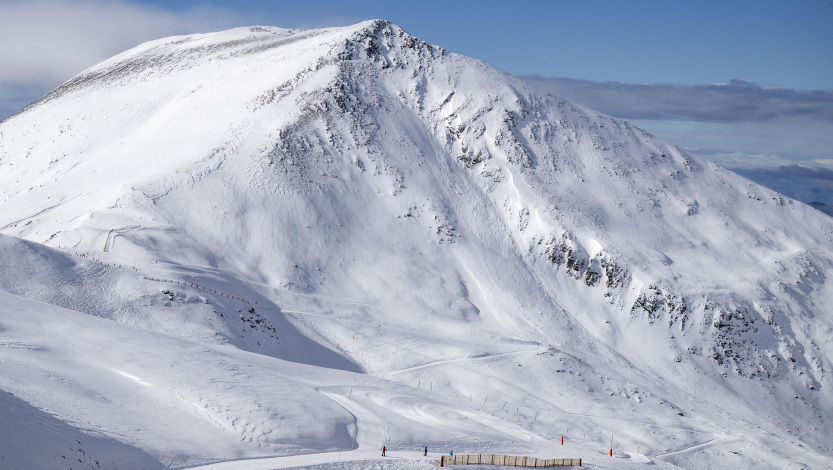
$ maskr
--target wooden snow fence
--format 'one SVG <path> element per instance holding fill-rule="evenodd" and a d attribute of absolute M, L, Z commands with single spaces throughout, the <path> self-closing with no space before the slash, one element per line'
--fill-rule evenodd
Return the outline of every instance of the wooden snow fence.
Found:
<path fill-rule="evenodd" d="M 535 467 L 539 468 L 554 467 L 582 466 L 581 459 L 574 459 L 570 458 L 562 459 L 542 459 L 531 457 L 488 454 L 474 454 L 466 455 L 441 456 L 440 467 L 451 465 L 468 465 L 472 464 L 514 466 L 521 467 Z"/>

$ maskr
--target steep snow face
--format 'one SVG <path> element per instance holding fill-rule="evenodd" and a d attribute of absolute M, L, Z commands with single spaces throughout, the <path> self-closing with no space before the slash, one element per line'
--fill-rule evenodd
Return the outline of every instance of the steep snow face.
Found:
<path fill-rule="evenodd" d="M 82 73 L 0 126 L 0 229 L 3 233 L 125 266 L 140 266 L 144 274 L 196 282 L 212 280 L 279 313 L 262 321 L 284 322 L 300 347 L 279 346 L 273 334 L 246 340 L 237 319 L 170 294 L 176 320 L 202 318 L 200 333 L 172 328 L 157 306 L 138 307 L 147 287 L 132 284 L 112 306 L 73 304 L 72 296 L 37 299 L 135 325 L 138 311 L 145 312 L 140 327 L 213 343 L 220 341 L 281 359 L 378 375 L 418 388 L 429 381 L 448 399 L 522 402 L 537 413 L 564 411 L 563 396 L 584 415 L 615 415 L 626 422 L 647 418 L 671 427 L 692 418 L 716 433 L 754 427 L 766 436 L 790 434 L 817 453 L 829 448 L 820 436 L 831 434 L 833 350 L 826 339 L 833 330 L 829 306 L 833 298 L 833 219 L 657 139 L 631 125 L 531 88 L 524 82 L 487 65 L 425 43 L 384 21 L 372 21 L 350 27 L 305 31 L 258 27 L 154 41 L 119 55 Z M 658 438 L 639 433 L 631 442 L 659 448 Z M 6 289 L 25 297 L 25 285 Z M 135 309 L 116 316 L 120 304 Z M 656 403 L 643 409 L 629 401 Z"/>

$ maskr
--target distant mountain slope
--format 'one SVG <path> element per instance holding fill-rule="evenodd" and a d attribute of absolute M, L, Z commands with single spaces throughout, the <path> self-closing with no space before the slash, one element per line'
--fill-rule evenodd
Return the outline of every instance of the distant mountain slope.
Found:
<path fill-rule="evenodd" d="M 811 457 L 831 448 L 821 436 L 831 434 L 833 348 L 826 339 L 833 327 L 828 305 L 832 302 L 833 220 L 727 170 L 667 144 L 627 123 L 531 88 L 525 82 L 482 63 L 427 44 L 382 20 L 347 27 L 306 31 L 259 27 L 159 40 L 135 48 L 91 68 L 0 125 L 0 232 L 73 252 L 87 252 L 106 263 L 139 266 L 144 273 L 198 283 L 216 282 L 231 293 L 269 307 L 301 346 L 281 349 L 272 335 L 245 339 L 246 331 L 194 307 L 172 309 L 172 320 L 216 330 L 235 346 L 274 357 L 384 377 L 462 403 L 503 404 L 490 412 L 542 435 L 532 416 L 568 406 L 587 416 L 613 416 L 626 422 L 649 419 L 660 426 L 699 427 L 735 433 L 750 427 L 781 436 L 794 432 Z M 141 327 L 194 340 L 204 333 L 180 332 L 161 321 L 143 321 Z M 107 315 L 82 303 L 70 307 L 133 324 L 135 314 Z M 144 279 L 117 286 L 134 299 L 145 288 Z M 636 432 L 632 445 L 665 446 L 654 436 Z M 524 402 L 533 415 L 506 415 L 509 402 Z M 173 306 L 198 298 L 174 293 Z M 648 415 L 628 400 L 650 403 Z M 145 309 L 158 320 L 163 305 Z"/>
<path fill-rule="evenodd" d="M 833 206 L 818 202 L 812 202 L 808 204 L 808 205 L 826 214 L 833 216 Z"/>

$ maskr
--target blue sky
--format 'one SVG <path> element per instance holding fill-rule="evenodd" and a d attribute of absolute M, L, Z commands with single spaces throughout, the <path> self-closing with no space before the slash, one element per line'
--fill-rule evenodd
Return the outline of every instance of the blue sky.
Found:
<path fill-rule="evenodd" d="M 346 25 L 373 18 L 388 19 L 426 41 L 484 61 L 516 75 L 533 76 L 537 85 L 606 113 L 629 120 L 664 139 L 736 169 L 754 169 L 759 181 L 761 172 L 788 175 L 796 185 L 818 183 L 795 179 L 806 172 L 782 170 L 789 165 L 833 170 L 833 0 L 684 1 L 612 0 L 492 1 L 281 1 L 247 0 L 228 1 L 88 0 L 0 0 L 0 120 L 5 118 L 90 65 L 145 41 L 171 35 L 213 31 L 256 24 L 307 28 Z M 826 202 L 833 204 L 833 191 Z"/>

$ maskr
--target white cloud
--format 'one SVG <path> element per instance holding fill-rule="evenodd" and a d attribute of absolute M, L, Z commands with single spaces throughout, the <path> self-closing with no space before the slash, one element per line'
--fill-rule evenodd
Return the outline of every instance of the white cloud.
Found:
<path fill-rule="evenodd" d="M 698 155 L 720 164 L 725 167 L 732 169 L 763 168 L 774 168 L 799 163 L 794 161 L 785 159 L 779 155 L 747 153 L 740 151 L 688 148 L 688 150 Z"/>
<path fill-rule="evenodd" d="M 31 1 L 0 1 L 0 86 L 23 86 L 31 88 L 52 88 L 98 62 L 143 42 L 172 35 L 219 30 L 256 22 L 253 18 L 246 18 L 239 12 L 208 7 L 199 7 L 177 12 L 168 11 L 153 7 L 124 1 L 84 0 L 80 1 L 56 0 L 35 0 Z"/>
<path fill-rule="evenodd" d="M 824 158 L 830 158 L 833 147 L 833 123 L 822 120 L 813 120 L 806 118 L 784 118 L 765 122 L 718 123 L 687 121 L 633 120 L 633 124 L 673 144 L 690 149 L 730 149 L 752 155 L 778 155 L 788 163 Z"/>
<path fill-rule="evenodd" d="M 681 85 L 605 82 L 560 78 L 526 77 L 529 82 L 543 89 L 611 115 L 628 120 L 662 139 L 700 154 L 731 168 L 774 168 L 796 164 L 804 166 L 825 166 L 816 162 L 831 158 L 833 146 L 833 90 L 796 90 L 785 87 L 765 87 L 739 80 L 733 80 L 725 84 Z"/>
<path fill-rule="evenodd" d="M 820 166 L 811 168 L 800 165 L 785 165 L 772 168 L 739 168 L 734 171 L 758 183 L 805 203 L 818 202 L 829 205 L 833 205 L 833 168 Z"/>
<path fill-rule="evenodd" d="M 524 77 L 531 83 L 543 89 L 609 114 L 628 119 L 675 120 L 720 123 L 766 122 L 790 119 L 798 119 L 833 123 L 833 90 L 796 90 L 786 87 L 761 86 L 740 80 L 732 80 L 726 84 L 682 85 L 604 82 L 562 78 L 533 77 Z"/>
<path fill-rule="evenodd" d="M 817 166 L 827 168 L 833 170 L 833 159 L 829 158 L 825 158 L 827 159 L 818 159 L 812 160 L 809 162 Z"/>

